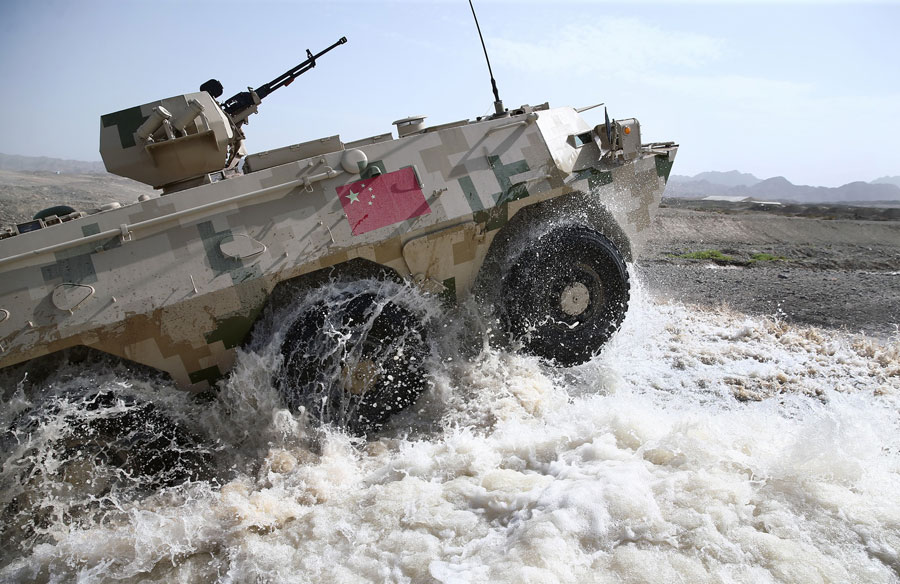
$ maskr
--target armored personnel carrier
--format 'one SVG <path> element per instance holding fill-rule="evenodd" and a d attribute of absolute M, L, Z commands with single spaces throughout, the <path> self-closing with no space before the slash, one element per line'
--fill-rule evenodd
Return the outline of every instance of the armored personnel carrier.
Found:
<path fill-rule="evenodd" d="M 100 152 L 109 172 L 154 186 L 161 195 L 88 213 L 60 206 L 0 234 L 0 369 L 80 346 L 167 373 L 181 388 L 202 392 L 226 374 L 264 308 L 293 302 L 333 281 L 402 281 L 455 303 L 481 289 L 508 334 L 524 351 L 565 367 L 582 363 L 598 352 L 624 318 L 629 297 L 628 261 L 641 234 L 650 227 L 678 148 L 673 142 L 642 144 L 639 120 L 625 117 L 590 126 L 576 109 L 545 104 L 504 109 L 498 99 L 495 115 L 428 126 L 423 115 L 395 120 L 396 132 L 346 140 L 336 134 L 246 156 L 242 126 L 267 95 L 314 66 L 318 57 L 347 41 L 342 39 L 271 82 L 220 102 L 221 85 L 212 79 L 198 92 L 175 96 L 103 115 L 100 124 Z M 313 303 L 284 326 L 279 340 L 283 359 L 277 382 L 290 407 L 309 406 L 309 394 L 327 394 L 325 419 L 365 431 L 414 401 L 424 386 L 423 357 L 428 348 L 415 312 L 374 285 L 357 292 L 348 287 L 336 303 Z"/>

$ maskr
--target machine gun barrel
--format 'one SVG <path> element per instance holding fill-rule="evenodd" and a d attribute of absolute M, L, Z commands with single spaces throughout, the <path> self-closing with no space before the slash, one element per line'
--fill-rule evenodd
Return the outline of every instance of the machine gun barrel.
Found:
<path fill-rule="evenodd" d="M 254 90 L 249 88 L 245 91 L 239 92 L 224 102 L 223 107 L 224 111 L 234 118 L 244 121 L 247 115 L 255 111 L 254 107 L 263 99 L 277 89 L 290 84 L 296 78 L 316 66 L 316 59 L 348 41 L 345 37 L 341 37 L 337 42 L 314 55 L 307 48 L 307 59 L 271 81 Z M 253 110 L 244 116 L 244 111 Z"/>

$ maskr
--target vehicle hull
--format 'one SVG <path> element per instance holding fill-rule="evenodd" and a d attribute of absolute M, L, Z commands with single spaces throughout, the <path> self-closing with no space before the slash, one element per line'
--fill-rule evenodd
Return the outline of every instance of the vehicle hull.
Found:
<path fill-rule="evenodd" d="M 558 108 L 487 121 L 453 124 L 394 140 L 375 138 L 342 145 L 342 149 L 296 160 L 0 240 L 0 368 L 76 346 L 86 346 L 167 372 L 181 387 L 200 391 L 231 368 L 236 352 L 278 284 L 359 259 L 383 266 L 431 291 L 459 299 L 469 295 L 495 237 L 524 208 L 539 205 L 569 209 L 573 221 L 587 221 L 602 211 L 634 243 L 649 228 L 663 191 L 676 149 L 671 143 L 646 150 L 629 160 L 602 161 L 598 145 L 573 146 L 570 136 L 591 129 L 572 108 Z M 360 192 L 377 183 L 389 197 L 407 197 L 405 211 L 378 210 L 379 201 L 367 201 Z M 357 172 L 346 163 L 359 153 L 365 154 Z M 371 203 L 369 215 L 355 206 Z"/>

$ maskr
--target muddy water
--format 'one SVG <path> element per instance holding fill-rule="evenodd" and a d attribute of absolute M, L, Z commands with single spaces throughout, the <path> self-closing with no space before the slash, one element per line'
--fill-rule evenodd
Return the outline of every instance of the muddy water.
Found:
<path fill-rule="evenodd" d="M 240 355 L 238 367 L 213 402 L 194 402 L 159 382 L 97 367 L 61 371 L 45 392 L 57 405 L 35 423 L 23 423 L 34 397 L 8 388 L 3 410 L 5 427 L 19 428 L 3 442 L 3 581 L 276 582 L 899 582 L 900 574 L 900 339 L 882 340 L 789 325 L 777 320 L 656 303 L 637 290 L 625 326 L 601 355 L 582 367 L 561 371 L 488 344 L 491 323 L 455 327 L 432 306 L 433 386 L 423 399 L 376 440 L 367 443 L 336 431 L 318 429 L 303 415 L 283 410 L 271 383 L 279 352 L 260 343 Z M 79 420 L 136 407 L 124 400 L 92 409 L 67 396 L 86 386 L 153 399 L 159 411 L 195 429 L 198 443 L 172 442 L 171 449 L 203 454 L 208 474 L 172 487 L 153 488 L 153 477 L 71 462 L 60 446 L 68 412 L 82 411 Z"/>

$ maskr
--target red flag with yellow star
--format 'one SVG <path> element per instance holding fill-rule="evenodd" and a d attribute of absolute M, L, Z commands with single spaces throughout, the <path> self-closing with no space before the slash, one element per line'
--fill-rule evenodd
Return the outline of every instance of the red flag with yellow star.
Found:
<path fill-rule="evenodd" d="M 353 235 L 360 235 L 379 228 L 387 226 L 430 213 L 431 209 L 426 201 L 415 171 L 411 166 L 396 171 L 361 180 L 335 188 L 349 222 Z"/>

